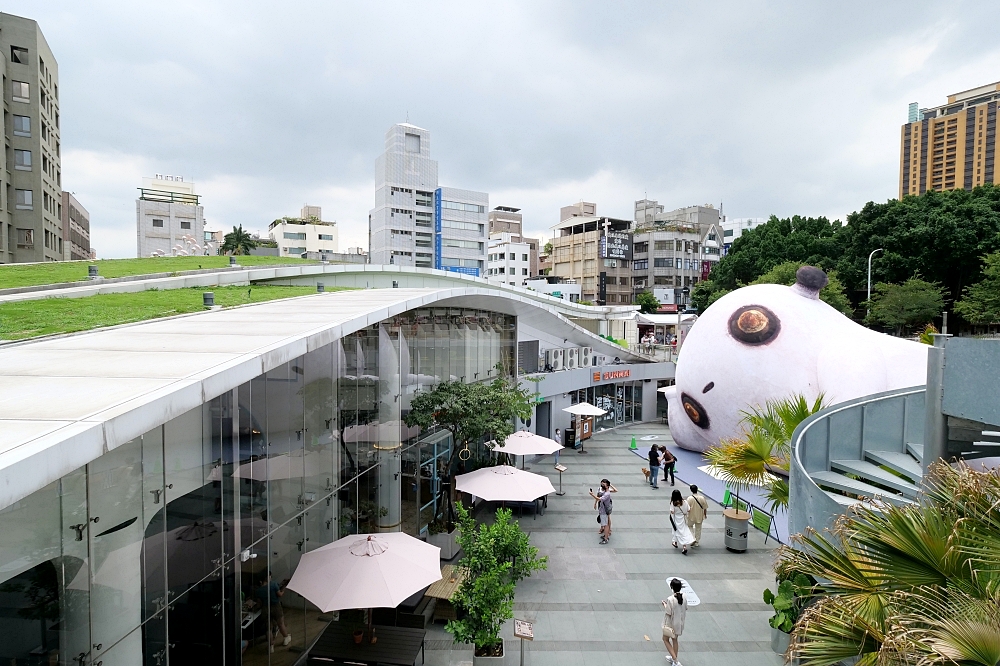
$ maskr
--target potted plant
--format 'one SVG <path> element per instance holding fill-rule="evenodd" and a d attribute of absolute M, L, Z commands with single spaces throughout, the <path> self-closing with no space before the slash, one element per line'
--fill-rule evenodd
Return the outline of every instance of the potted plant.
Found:
<path fill-rule="evenodd" d="M 460 619 L 449 621 L 444 629 L 452 634 L 456 643 L 473 643 L 474 649 L 473 666 L 495 666 L 504 664 L 504 643 L 500 635 L 504 622 L 513 618 L 515 584 L 533 572 L 547 567 L 547 557 L 538 557 L 537 548 L 531 546 L 528 537 L 512 519 L 510 509 L 499 509 L 493 524 L 478 524 L 460 502 L 455 505 L 458 518 L 459 533 L 458 542 L 464 554 L 458 565 L 462 570 L 464 578 L 453 600 Z"/>
<path fill-rule="evenodd" d="M 764 602 L 772 606 L 776 614 L 768 620 L 771 627 L 771 647 L 774 652 L 783 655 L 787 652 L 790 642 L 791 633 L 811 594 L 813 582 L 809 577 L 802 573 L 798 573 L 782 579 L 778 579 L 778 594 L 773 593 L 770 588 L 765 588 L 763 595 Z"/>
<path fill-rule="evenodd" d="M 458 532 L 454 523 L 450 523 L 440 518 L 439 518 L 428 524 L 428 533 L 427 542 L 441 548 L 441 560 L 452 560 L 457 554 L 459 549 L 458 542 Z"/>

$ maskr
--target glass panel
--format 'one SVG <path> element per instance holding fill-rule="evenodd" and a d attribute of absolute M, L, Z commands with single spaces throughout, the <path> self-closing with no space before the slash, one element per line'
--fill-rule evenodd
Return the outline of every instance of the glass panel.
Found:
<path fill-rule="evenodd" d="M 219 464 L 221 457 L 220 437 L 224 431 L 231 433 L 232 404 L 230 392 L 207 403 L 200 409 L 191 410 L 164 425 L 164 449 L 166 488 L 166 544 L 168 603 L 178 597 L 221 566 L 223 547 L 223 531 L 231 527 L 221 522 L 222 500 Z"/>
<path fill-rule="evenodd" d="M 267 518 L 272 525 L 280 525 L 291 519 L 298 513 L 302 494 L 302 482 L 304 459 L 303 438 L 304 440 L 302 397 L 300 390 L 304 386 L 302 361 L 297 359 L 266 372 L 267 456 L 268 509 Z"/>
<path fill-rule="evenodd" d="M 268 540 L 270 581 L 259 586 L 255 594 L 262 603 L 262 610 L 275 634 L 276 650 L 270 657 L 270 664 L 283 666 L 293 664 L 299 656 L 304 645 L 306 628 L 305 605 L 304 599 L 296 593 L 285 588 L 297 565 L 304 549 L 304 528 L 297 519 L 274 530 Z M 291 635 L 290 647 L 282 647 L 285 637 Z"/>
<path fill-rule="evenodd" d="M 90 515 L 91 589 L 91 618 L 93 643 L 102 645 L 102 650 L 95 649 L 94 657 L 99 660 L 103 650 L 109 649 L 141 624 L 143 603 L 142 592 L 141 552 L 144 542 L 144 511 L 142 458 L 142 439 L 137 438 L 103 455 L 87 466 Z M 136 639 L 138 648 L 132 663 L 141 663 L 141 642 Z"/>
<path fill-rule="evenodd" d="M 82 587 L 85 594 L 87 587 L 87 571 L 83 560 L 75 559 L 69 562 L 69 571 L 63 571 L 65 558 L 60 557 L 61 536 L 59 482 L 55 482 L 0 511 L 0 641 L 0 663 L 27 663 L 60 654 L 61 645 L 71 643 L 60 628 L 61 615 L 66 611 L 66 575 L 74 577 L 82 572 Z M 68 541 L 73 543 L 77 531 L 69 528 Z"/>
<path fill-rule="evenodd" d="M 220 568 L 171 601 L 167 615 L 169 660 L 171 664 L 222 664 L 224 652 L 223 579 Z"/>
<path fill-rule="evenodd" d="M 379 487 L 377 501 L 379 517 L 377 523 L 380 532 L 398 532 L 401 524 L 400 505 L 401 468 L 400 415 L 400 400 L 401 395 L 399 350 L 400 340 L 399 322 L 379 326 L 379 380 L 380 389 L 378 393 L 379 417 L 378 440 L 375 446 L 377 453 Z"/>
<path fill-rule="evenodd" d="M 142 620 L 147 620 L 163 610 L 166 603 L 166 568 L 164 564 L 166 559 L 164 477 L 163 458 L 162 425 L 142 436 L 142 466 L 144 515 L 146 522 L 143 526 L 144 535 L 140 560 L 143 583 L 143 605 Z M 159 651 L 159 647 L 152 649 L 147 645 L 147 664 L 152 654 Z"/>
<path fill-rule="evenodd" d="M 91 649 L 90 618 L 90 571 L 88 565 L 89 540 L 87 533 L 88 517 L 86 469 L 80 468 L 59 480 L 59 501 L 62 517 L 62 529 L 52 532 L 61 536 L 62 554 L 59 570 L 61 590 L 60 605 L 59 644 L 63 652 L 64 665 L 68 666 L 71 659 Z M 5 524 L 0 531 L 0 538 L 11 535 Z M 33 524 L 42 527 L 46 524 L 41 520 Z M 5 556 L 1 561 L 9 561 Z"/>

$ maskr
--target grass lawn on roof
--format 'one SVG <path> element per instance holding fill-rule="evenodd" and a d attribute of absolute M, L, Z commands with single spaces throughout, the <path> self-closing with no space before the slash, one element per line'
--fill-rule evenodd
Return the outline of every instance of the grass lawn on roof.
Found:
<path fill-rule="evenodd" d="M 160 291 L 155 290 L 133 293 L 122 293 L 98 295 L 82 298 L 49 298 L 0 304 L 0 340 L 16 340 L 60 333 L 69 333 L 196 312 L 203 311 L 203 291 L 213 291 L 216 305 L 227 307 L 317 293 L 314 286 L 253 285 L 206 288 L 188 288 Z M 338 291 L 344 288 L 327 287 L 326 291 Z"/>
<path fill-rule="evenodd" d="M 207 256 L 170 257 L 49 262 L 29 264 L 12 264 L 0 265 L 0 289 L 43 285 L 88 280 L 88 265 L 98 265 L 100 277 L 113 278 L 160 273 L 172 273 L 191 270 L 229 267 L 229 256 Z M 237 256 L 237 262 L 242 266 L 314 264 L 319 262 L 295 258 L 264 256 Z"/>

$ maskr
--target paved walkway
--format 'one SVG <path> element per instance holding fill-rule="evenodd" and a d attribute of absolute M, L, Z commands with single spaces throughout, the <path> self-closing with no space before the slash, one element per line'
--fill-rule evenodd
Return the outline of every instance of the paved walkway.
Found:
<path fill-rule="evenodd" d="M 655 434 L 669 441 L 668 428 L 657 423 L 644 423 L 598 434 L 586 442 L 586 456 L 567 450 L 560 459 L 569 469 L 563 476 L 564 497 L 551 496 L 545 516 L 522 518 L 522 525 L 543 555 L 549 556 L 549 568 L 518 584 L 514 617 L 534 622 L 535 640 L 526 647 L 525 663 L 536 666 L 592 664 L 596 666 L 666 664 L 660 633 L 662 610 L 659 602 L 670 594 L 665 579 L 676 575 L 687 579 L 701 599 L 701 605 L 691 608 L 681 640 L 680 662 L 685 666 L 778 666 L 783 660 L 770 650 L 769 607 L 761 601 L 762 590 L 774 581 L 771 569 L 775 543 L 763 544 L 763 534 L 750 530 L 750 550 L 739 555 L 724 550 L 721 508 L 712 504 L 700 546 L 686 556 L 670 546 L 670 528 L 666 510 L 671 488 L 650 489 L 641 475 L 642 462 L 626 448 L 632 436 Z M 586 492 L 606 476 L 615 486 L 612 543 L 600 546 L 593 502 Z M 471 661 L 471 648 L 453 645 L 439 623 L 427 631 L 427 664 L 452 666 Z M 527 465 L 535 472 L 548 474 L 559 485 L 549 457 Z M 518 641 L 509 640 L 507 666 L 518 665 Z M 512 626 L 507 626 L 504 635 L 512 640 Z"/>

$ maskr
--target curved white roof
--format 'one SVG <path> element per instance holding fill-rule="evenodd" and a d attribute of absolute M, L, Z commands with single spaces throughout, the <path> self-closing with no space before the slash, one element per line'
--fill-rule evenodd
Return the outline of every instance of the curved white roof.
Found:
<path fill-rule="evenodd" d="M 391 316 L 429 305 L 487 309 L 516 315 L 527 324 L 595 349 L 595 353 L 612 354 L 631 360 L 643 360 L 589 332 L 532 298 L 495 290 L 465 287 L 444 289 L 374 289 L 324 293 L 230 309 L 212 311 L 0 347 L 0 509 L 136 437 L 289 360 Z"/>

